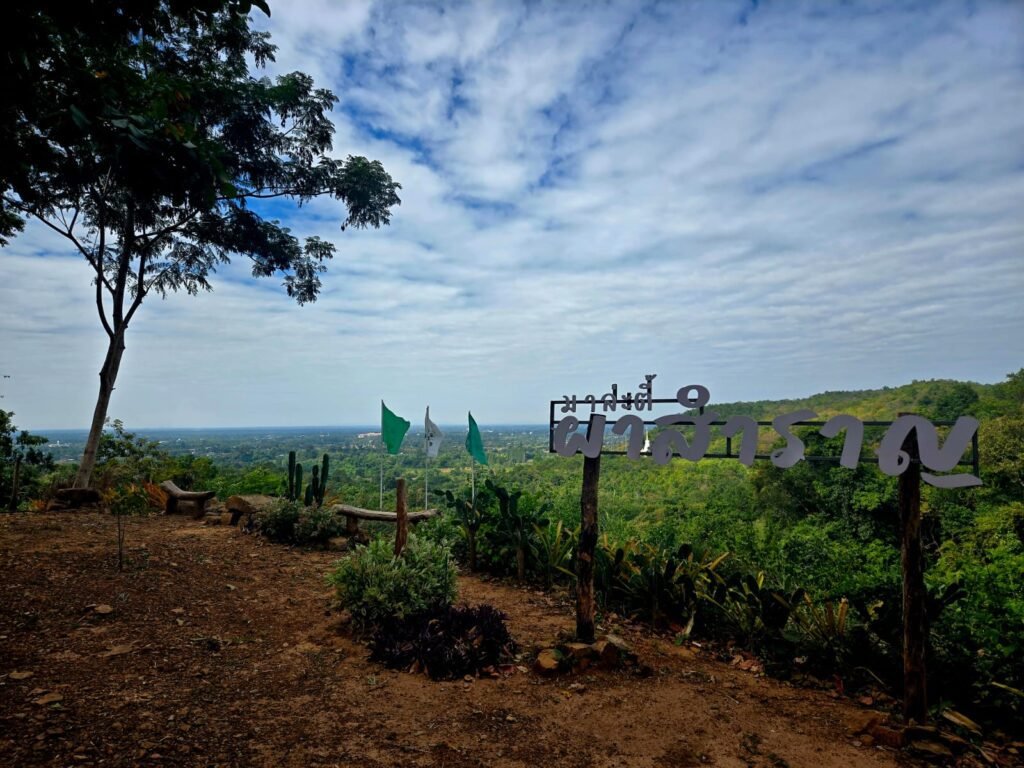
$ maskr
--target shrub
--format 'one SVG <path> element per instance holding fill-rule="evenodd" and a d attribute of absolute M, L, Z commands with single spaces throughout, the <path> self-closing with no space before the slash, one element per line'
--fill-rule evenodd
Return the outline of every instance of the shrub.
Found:
<path fill-rule="evenodd" d="M 505 624 L 506 615 L 487 604 L 474 607 L 447 607 L 402 618 L 390 617 L 383 622 L 374 634 L 371 643 L 371 660 L 383 663 L 388 667 L 426 672 L 433 680 L 449 679 L 476 674 L 490 667 L 494 667 L 510 658 L 516 647 Z"/>
<path fill-rule="evenodd" d="M 257 514 L 255 519 L 256 529 L 259 533 L 275 541 L 282 542 L 289 542 L 293 540 L 300 514 L 305 509 L 301 503 L 289 501 L 285 499 L 279 499 Z"/>
<path fill-rule="evenodd" d="M 448 550 L 441 545 L 410 535 L 402 557 L 394 557 L 391 541 L 377 538 L 367 547 L 338 562 L 327 581 L 336 588 L 340 603 L 350 611 L 354 625 L 361 631 L 368 631 L 381 626 L 391 618 L 401 619 L 430 611 L 436 611 L 451 605 L 457 594 L 456 569 Z"/>
<path fill-rule="evenodd" d="M 333 537 L 340 535 L 344 532 L 344 524 L 328 507 L 302 507 L 294 526 L 293 540 L 299 544 L 312 543 L 323 544 Z"/>

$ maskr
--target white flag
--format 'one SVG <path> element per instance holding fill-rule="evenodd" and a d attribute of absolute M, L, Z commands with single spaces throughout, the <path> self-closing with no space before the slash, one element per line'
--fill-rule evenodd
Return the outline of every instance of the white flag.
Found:
<path fill-rule="evenodd" d="M 426 410 L 425 425 L 426 455 L 430 458 L 436 458 L 438 455 L 443 436 L 442 432 L 431 420 L 429 416 L 429 405 Z"/>

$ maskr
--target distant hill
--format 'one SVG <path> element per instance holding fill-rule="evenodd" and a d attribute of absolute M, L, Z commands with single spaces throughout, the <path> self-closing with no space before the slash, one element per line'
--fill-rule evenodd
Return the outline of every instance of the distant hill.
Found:
<path fill-rule="evenodd" d="M 998 415 L 1006 411 L 1008 384 L 983 384 L 942 379 L 916 381 L 904 385 L 871 390 L 829 391 L 799 399 L 767 400 L 747 402 L 713 403 L 708 406 L 724 417 L 739 414 L 748 415 L 760 420 L 769 420 L 781 414 L 808 407 L 824 419 L 842 412 L 865 420 L 892 420 L 902 412 L 914 412 L 933 419 L 951 419 L 961 415 L 973 415 L 981 419 Z"/>

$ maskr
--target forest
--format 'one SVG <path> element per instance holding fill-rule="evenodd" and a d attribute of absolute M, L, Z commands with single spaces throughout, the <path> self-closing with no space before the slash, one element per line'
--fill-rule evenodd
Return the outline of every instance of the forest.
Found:
<path fill-rule="evenodd" d="M 775 677 L 824 683 L 850 695 L 900 696 L 900 578 L 895 478 L 885 476 L 870 462 L 849 470 L 828 462 L 806 462 L 784 473 L 763 460 L 748 468 L 733 460 L 672 461 L 666 466 L 614 456 L 604 458 L 600 490 L 600 535 L 595 578 L 600 614 L 625 616 L 681 643 L 704 641 L 750 653 Z M 579 529 L 582 456 L 567 459 L 548 453 L 545 427 L 484 428 L 489 465 L 472 468 L 460 434 L 449 427 L 440 455 L 429 463 L 429 499 L 424 498 L 423 434 L 410 433 L 399 456 L 384 456 L 374 435 L 360 430 L 332 429 L 224 431 L 172 437 L 134 434 L 115 421 L 101 441 L 97 470 L 101 486 L 150 488 L 168 478 L 184 489 L 213 490 L 221 500 L 237 494 L 288 495 L 288 453 L 311 470 L 325 453 L 323 505 L 284 500 L 260 518 L 257 529 L 266 537 L 297 547 L 317 547 L 344 533 L 344 524 L 329 512 L 331 502 L 378 509 L 381 476 L 386 490 L 383 509 L 393 508 L 395 478 L 407 480 L 411 509 L 437 505 L 443 514 L 416 526 L 416 536 L 450 550 L 465 569 L 557 592 L 574 588 L 574 549 Z M 1024 368 L 995 385 L 936 380 L 860 392 L 826 392 L 806 399 L 714 405 L 716 412 L 766 417 L 807 406 L 823 417 L 843 413 L 877 421 L 910 411 L 938 421 L 968 414 L 980 419 L 981 488 L 954 490 L 924 487 L 922 504 L 929 598 L 929 697 L 936 713 L 950 708 L 990 727 L 1019 730 L 1024 714 L 1024 418 Z M 15 430 L 12 414 L 5 413 L 0 434 L 0 495 L 14 510 L 43 510 L 56 489 L 71 484 L 75 463 L 48 455 L 44 438 Z M 841 442 L 806 434 L 810 452 L 838 456 Z M 371 539 L 386 534 L 387 527 L 370 525 Z"/>

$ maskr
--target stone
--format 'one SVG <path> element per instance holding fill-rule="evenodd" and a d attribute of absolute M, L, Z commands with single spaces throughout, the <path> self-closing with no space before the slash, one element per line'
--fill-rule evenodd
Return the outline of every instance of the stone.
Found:
<path fill-rule="evenodd" d="M 534 663 L 534 670 L 543 675 L 553 675 L 565 669 L 566 665 L 566 660 L 564 655 L 556 649 L 552 648 L 548 648 L 539 652 Z"/>
<path fill-rule="evenodd" d="M 100 493 L 96 489 L 90 488 L 68 488 L 55 491 L 54 497 L 48 508 L 54 510 L 75 509 L 85 507 L 95 507 L 101 505 L 102 501 Z"/>
<path fill-rule="evenodd" d="M 348 537 L 342 536 L 336 536 L 330 538 L 327 543 L 327 549 L 331 551 L 337 551 L 341 552 L 349 550 L 349 541 Z"/>
<path fill-rule="evenodd" d="M 872 711 L 861 713 L 853 718 L 850 731 L 851 735 L 857 736 L 863 734 L 872 732 L 872 730 L 883 722 L 884 716 L 877 712 Z"/>
<path fill-rule="evenodd" d="M 559 647 L 560 651 L 575 661 L 587 660 L 592 659 L 597 655 L 594 649 L 590 644 L 578 642 L 570 642 Z"/>
<path fill-rule="evenodd" d="M 621 654 L 619 649 L 615 644 L 606 639 L 596 641 L 593 645 L 593 649 L 600 661 L 601 665 L 607 668 L 614 668 L 618 667 L 621 661 Z"/>

